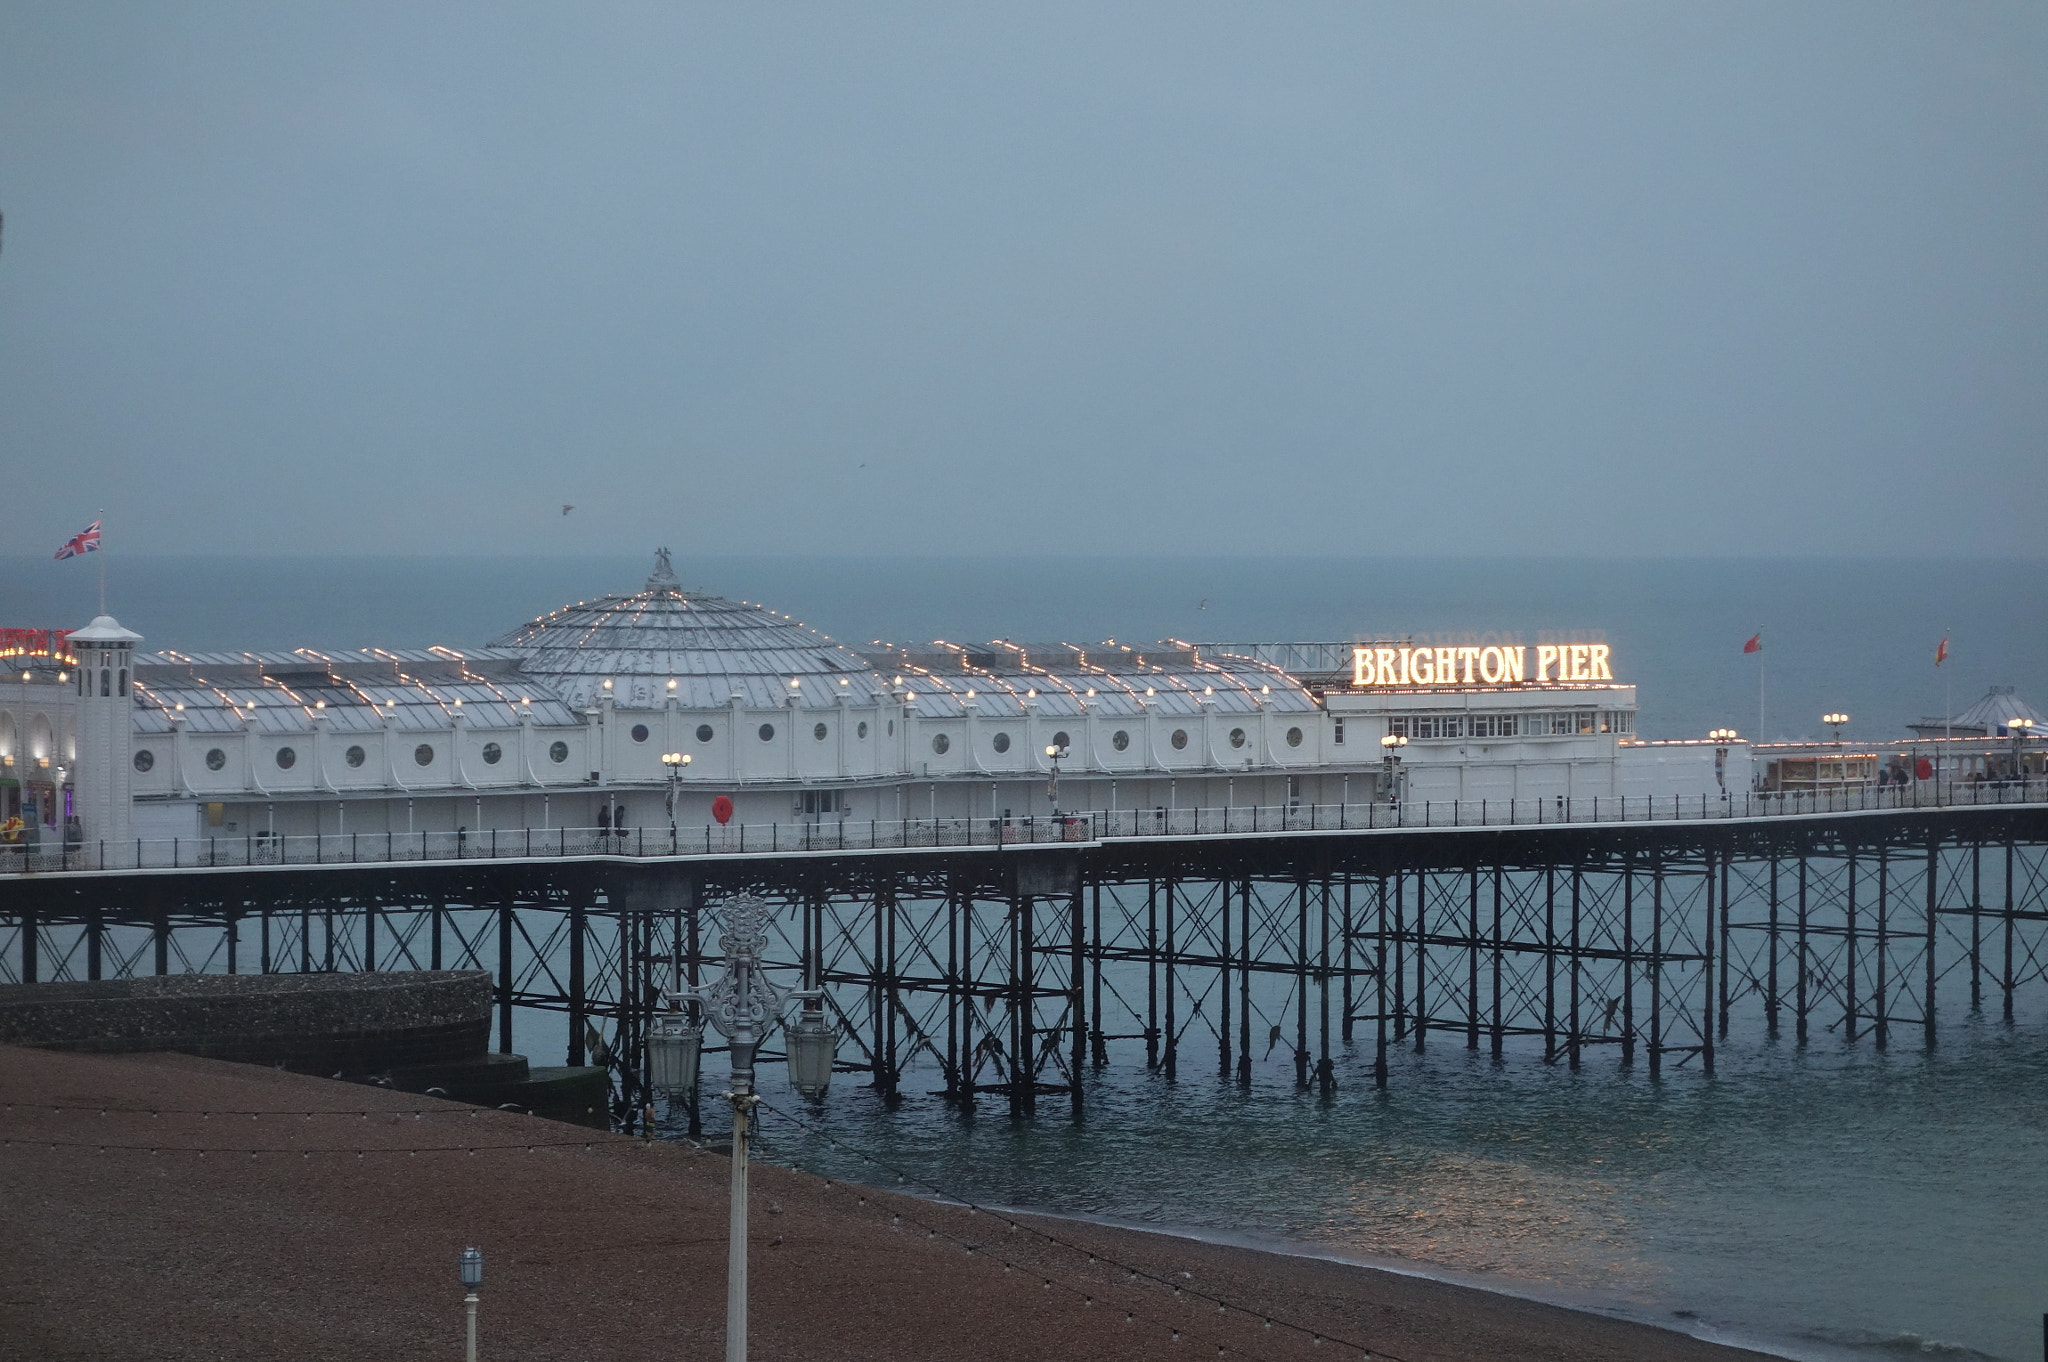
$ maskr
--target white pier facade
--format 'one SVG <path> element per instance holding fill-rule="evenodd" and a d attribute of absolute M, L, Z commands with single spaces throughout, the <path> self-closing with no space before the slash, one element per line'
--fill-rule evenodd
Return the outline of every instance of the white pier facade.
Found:
<path fill-rule="evenodd" d="M 328 834 L 480 834 L 503 829 L 634 829 L 852 820 L 1015 819 L 1058 813 L 1273 808 L 1406 802 L 1506 810 L 1656 796 L 1712 800 L 1751 789 L 1750 750 L 1742 740 L 1648 742 L 1635 733 L 1636 688 L 1617 680 L 1605 646 L 1499 644 L 1435 649 L 1396 644 L 921 645 L 850 648 L 765 607 L 684 590 L 662 554 L 642 590 L 569 605 L 477 648 L 201 653 L 139 650 L 140 637 L 105 616 L 20 663 L 0 695 L 0 733 L 18 842 L 241 839 Z"/>

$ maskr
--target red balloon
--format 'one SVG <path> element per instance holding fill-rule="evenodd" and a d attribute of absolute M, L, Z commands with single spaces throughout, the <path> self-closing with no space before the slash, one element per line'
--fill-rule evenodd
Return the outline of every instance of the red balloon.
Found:
<path fill-rule="evenodd" d="M 714 818 L 721 825 L 727 824 L 733 815 L 734 807 L 732 800 L 728 796 L 720 795 L 713 800 L 711 810 Z"/>
<path fill-rule="evenodd" d="M 1923 780 L 1930 779 L 1934 773 L 1934 767 L 1929 759 L 1922 757 L 1917 760 L 1915 766 L 1915 774 L 1918 779 Z"/>

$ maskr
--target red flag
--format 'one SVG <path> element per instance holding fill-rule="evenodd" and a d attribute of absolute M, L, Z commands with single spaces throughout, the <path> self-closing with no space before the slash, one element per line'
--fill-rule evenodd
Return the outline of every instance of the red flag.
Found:
<path fill-rule="evenodd" d="M 1934 658 L 1934 665 L 1939 666 L 1945 661 L 1948 654 L 1948 637 L 1943 637 L 1938 646 Z"/>
<path fill-rule="evenodd" d="M 1762 648 L 1760 631 L 1744 643 L 1742 651 L 1746 654 L 1760 652 Z"/>

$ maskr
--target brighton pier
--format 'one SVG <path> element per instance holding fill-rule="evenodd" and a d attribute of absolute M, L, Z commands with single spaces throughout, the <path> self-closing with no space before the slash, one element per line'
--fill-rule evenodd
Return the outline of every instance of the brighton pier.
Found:
<path fill-rule="evenodd" d="M 643 592 L 568 607 L 477 651 L 138 655 L 139 637 L 107 618 L 74 632 L 27 668 L 5 746 L 33 836 L 0 850 L 0 982 L 106 979 L 185 972 L 488 970 L 500 1051 L 555 1025 L 565 1063 L 610 1068 L 615 1120 L 632 1126 L 651 1101 L 647 1039 L 664 992 L 716 974 L 719 904 L 752 893 L 775 906 L 767 962 L 783 983 L 822 990 L 844 1069 L 889 1097 L 925 1090 L 966 1106 L 1082 1112 L 1088 1072 L 1116 1065 L 1335 1095 L 1343 1072 L 1388 1083 L 1393 1051 L 1450 1045 L 1551 1064 L 1621 1063 L 1654 1078 L 1713 1067 L 1733 1030 L 1796 1044 L 1937 1045 L 1945 1023 L 1984 1010 L 2011 1020 L 2040 996 L 2048 950 L 2048 783 L 2025 726 L 1888 745 L 1755 749 L 1730 734 L 1658 743 L 1634 734 L 1634 688 L 1587 675 L 1516 683 L 1356 684 L 1357 644 L 846 648 L 769 611 L 682 591 L 662 562 Z"/>

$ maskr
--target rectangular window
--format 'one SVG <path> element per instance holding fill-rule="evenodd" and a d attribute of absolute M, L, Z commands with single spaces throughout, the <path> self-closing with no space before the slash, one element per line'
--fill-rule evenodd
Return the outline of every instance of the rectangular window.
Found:
<path fill-rule="evenodd" d="M 1345 722 L 1342 718 L 1334 720 L 1333 731 L 1333 742 L 1338 745 L 1342 745 L 1345 741 Z"/>

